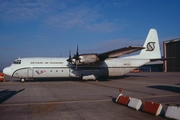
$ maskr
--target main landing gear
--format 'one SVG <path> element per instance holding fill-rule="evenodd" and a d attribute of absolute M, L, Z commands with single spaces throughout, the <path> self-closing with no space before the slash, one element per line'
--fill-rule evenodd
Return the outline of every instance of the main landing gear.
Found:
<path fill-rule="evenodd" d="M 20 81 L 21 82 L 23 83 L 27 80 L 25 78 L 21 78 Z"/>

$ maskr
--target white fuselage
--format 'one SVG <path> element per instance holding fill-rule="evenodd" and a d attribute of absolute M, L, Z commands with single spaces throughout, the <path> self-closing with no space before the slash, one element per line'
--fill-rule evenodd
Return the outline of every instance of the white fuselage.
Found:
<path fill-rule="evenodd" d="M 22 58 L 15 61 L 20 61 L 20 63 L 16 62 L 11 65 L 10 67 L 6 67 L 3 71 L 4 74 L 14 77 L 30 79 L 35 78 L 65 78 L 74 77 L 81 78 L 85 80 L 92 79 L 96 79 L 103 76 L 107 77 L 112 76 L 121 76 L 151 61 L 148 59 L 119 59 L 121 58 L 110 60 L 106 60 L 106 61 L 88 65 L 78 65 L 76 68 L 76 65 L 73 65 L 67 62 L 67 58 Z"/>

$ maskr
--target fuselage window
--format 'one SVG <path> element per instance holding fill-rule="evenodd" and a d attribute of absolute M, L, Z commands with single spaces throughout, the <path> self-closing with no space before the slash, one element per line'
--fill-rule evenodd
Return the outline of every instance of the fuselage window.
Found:
<path fill-rule="evenodd" d="M 17 60 L 12 63 L 14 64 L 21 64 L 21 60 Z"/>
<path fill-rule="evenodd" d="M 49 71 L 52 72 L 52 70 Z"/>
<path fill-rule="evenodd" d="M 58 70 L 55 71 L 58 72 Z"/>

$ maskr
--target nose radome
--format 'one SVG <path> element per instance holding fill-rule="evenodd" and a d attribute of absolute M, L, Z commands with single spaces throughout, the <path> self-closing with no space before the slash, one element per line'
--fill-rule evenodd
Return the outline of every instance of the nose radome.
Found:
<path fill-rule="evenodd" d="M 3 73 L 6 75 L 12 76 L 11 69 L 8 67 L 7 67 L 3 69 Z"/>

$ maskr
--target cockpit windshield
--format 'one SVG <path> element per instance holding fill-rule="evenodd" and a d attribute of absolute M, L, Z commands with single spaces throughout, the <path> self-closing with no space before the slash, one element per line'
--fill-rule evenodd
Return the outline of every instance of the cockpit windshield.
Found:
<path fill-rule="evenodd" d="M 15 64 L 21 64 L 21 60 L 16 60 L 12 63 Z"/>

